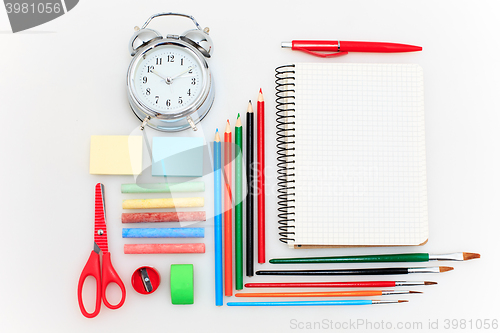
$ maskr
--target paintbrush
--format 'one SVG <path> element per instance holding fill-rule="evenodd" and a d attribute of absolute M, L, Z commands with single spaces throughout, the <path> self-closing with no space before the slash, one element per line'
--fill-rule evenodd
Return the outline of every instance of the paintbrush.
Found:
<path fill-rule="evenodd" d="M 440 261 L 465 261 L 473 259 L 480 258 L 480 254 L 465 252 L 456 252 L 458 253 L 442 254 L 414 253 L 398 254 L 367 255 L 355 256 L 323 257 L 290 258 L 271 259 L 269 262 L 273 264 L 284 264 L 291 263 L 295 264 L 310 263 L 354 263 L 377 262 L 417 262 Z"/>

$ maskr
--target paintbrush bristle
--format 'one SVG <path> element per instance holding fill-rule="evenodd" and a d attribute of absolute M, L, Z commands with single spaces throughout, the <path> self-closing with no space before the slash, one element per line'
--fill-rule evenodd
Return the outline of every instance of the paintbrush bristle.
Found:
<path fill-rule="evenodd" d="M 437 282 L 424 281 L 424 285 L 433 285 L 437 284 Z"/>
<path fill-rule="evenodd" d="M 439 268 L 440 272 L 445 272 L 450 271 L 454 269 L 453 267 L 444 266 L 440 266 Z"/>
<path fill-rule="evenodd" d="M 463 254 L 463 260 L 468 260 L 480 258 L 480 254 L 475 253 L 471 253 L 465 252 Z"/>

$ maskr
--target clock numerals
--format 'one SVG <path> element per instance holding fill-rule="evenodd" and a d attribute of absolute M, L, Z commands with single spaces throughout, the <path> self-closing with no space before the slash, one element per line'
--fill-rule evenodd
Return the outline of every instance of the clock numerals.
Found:
<path fill-rule="evenodd" d="M 194 97 L 198 94 L 198 86 L 203 83 L 203 79 L 199 75 L 199 67 L 188 57 L 183 54 L 165 52 L 167 53 L 157 53 L 146 61 L 141 69 L 142 72 L 137 83 L 141 85 L 141 91 L 151 108 L 158 110 L 166 110 L 170 111 L 181 110 L 187 105 L 192 102 Z"/>

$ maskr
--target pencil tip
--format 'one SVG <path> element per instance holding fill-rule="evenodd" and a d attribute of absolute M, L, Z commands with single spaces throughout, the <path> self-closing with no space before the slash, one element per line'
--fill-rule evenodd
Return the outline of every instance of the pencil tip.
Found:
<path fill-rule="evenodd" d="M 218 128 L 216 128 L 216 133 L 218 133 Z"/>
<path fill-rule="evenodd" d="M 465 252 L 463 254 L 463 260 L 468 260 L 480 258 L 480 254 L 475 253 L 471 253 Z"/>
<path fill-rule="evenodd" d="M 238 113 L 237 116 L 237 118 L 240 118 L 240 113 Z"/>
<path fill-rule="evenodd" d="M 439 268 L 440 272 L 444 272 L 453 270 L 455 268 L 446 266 L 440 266 Z"/>
<path fill-rule="evenodd" d="M 409 291 L 410 294 L 421 294 L 424 292 L 416 291 Z"/>
<path fill-rule="evenodd" d="M 259 93 L 263 94 L 262 93 L 262 89 L 261 87 Z"/>
<path fill-rule="evenodd" d="M 434 282 L 426 281 L 425 280 L 424 285 L 434 285 L 438 283 L 436 282 Z"/>
<path fill-rule="evenodd" d="M 401 303 L 408 302 L 408 300 L 398 300 L 398 303 Z"/>

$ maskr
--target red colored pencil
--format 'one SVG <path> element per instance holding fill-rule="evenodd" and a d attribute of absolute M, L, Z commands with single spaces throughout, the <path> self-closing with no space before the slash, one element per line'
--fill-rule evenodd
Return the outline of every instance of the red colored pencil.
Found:
<path fill-rule="evenodd" d="M 229 121 L 228 119 L 224 135 L 224 174 L 225 178 L 224 207 L 224 272 L 225 294 L 227 296 L 232 296 L 233 288 L 232 281 L 232 195 L 231 191 L 232 177 L 232 135 Z"/>
<path fill-rule="evenodd" d="M 257 104 L 257 167 L 258 165 L 257 174 L 258 200 L 258 263 L 265 263 L 265 173 L 265 144 L 264 111 L 264 101 L 262 91 L 260 88 Z"/>
<path fill-rule="evenodd" d="M 250 288 L 306 288 L 308 287 L 327 288 L 331 287 L 336 288 L 356 288 L 360 287 L 364 288 L 379 287 L 387 287 L 410 286 L 429 285 L 436 284 L 436 282 L 422 281 L 354 281 L 350 282 L 307 282 L 285 283 L 249 283 L 245 284 L 245 287 Z"/>

